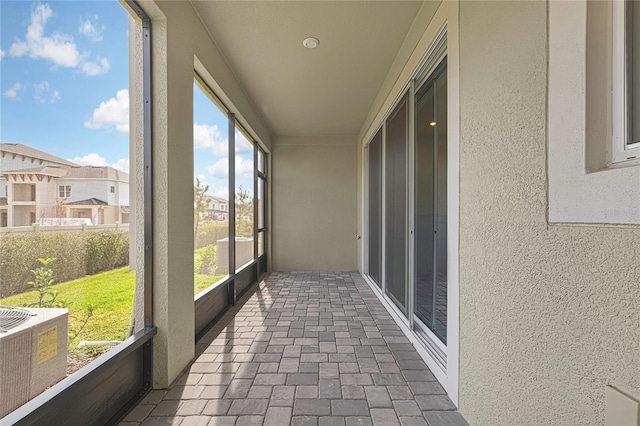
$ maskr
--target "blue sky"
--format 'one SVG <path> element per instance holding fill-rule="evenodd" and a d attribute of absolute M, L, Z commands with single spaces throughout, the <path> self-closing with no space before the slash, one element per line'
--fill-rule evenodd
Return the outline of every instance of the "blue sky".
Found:
<path fill-rule="evenodd" d="M 116 0 L 98 1 L 61 1 L 39 2 L 1 0 L 0 6 L 0 141 L 24 144 L 84 165 L 107 165 L 127 171 L 129 167 L 128 100 L 128 13 Z M 228 168 L 224 163 L 226 158 L 227 120 L 200 90 L 194 85 L 194 176 L 198 176 L 209 185 L 211 195 L 227 197 Z M 235 157 L 238 184 L 251 191 L 252 182 L 253 154 L 242 136 L 238 135 Z"/>

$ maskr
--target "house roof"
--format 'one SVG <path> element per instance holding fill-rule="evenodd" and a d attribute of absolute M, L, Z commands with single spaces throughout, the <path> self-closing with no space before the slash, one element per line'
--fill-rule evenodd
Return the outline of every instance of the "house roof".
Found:
<path fill-rule="evenodd" d="M 64 179 L 105 179 L 125 182 L 129 182 L 129 174 L 125 172 L 106 166 L 76 166 L 68 169 L 68 173 L 64 177 Z"/>
<path fill-rule="evenodd" d="M 66 205 L 97 205 L 104 206 L 108 205 L 108 203 L 102 200 L 95 198 L 89 198 L 91 199 L 81 200 L 82 201 L 68 202 L 64 204 Z"/>
<path fill-rule="evenodd" d="M 124 182 L 129 182 L 129 174 L 125 172 L 106 166 L 75 166 L 71 167 L 63 166 L 42 166 L 32 168 L 3 171 L 2 175 L 21 174 L 29 174 L 49 176 L 65 179 L 101 179 Z"/>
<path fill-rule="evenodd" d="M 209 196 L 212 202 L 213 201 L 219 203 L 227 203 L 228 205 L 228 200 L 227 200 L 223 198 L 213 196 Z"/>
<path fill-rule="evenodd" d="M 16 174 L 31 174 L 48 176 L 57 177 L 57 178 L 67 175 L 68 167 L 58 166 L 41 166 L 37 167 L 30 168 L 13 170 L 8 171 L 4 171 L 1 173 L 5 175 Z"/>
<path fill-rule="evenodd" d="M 13 154 L 51 162 L 69 166 L 78 166 L 72 162 L 25 145 L 16 143 L 0 143 L 0 152 L 2 155 L 6 155 L 5 153 Z"/>

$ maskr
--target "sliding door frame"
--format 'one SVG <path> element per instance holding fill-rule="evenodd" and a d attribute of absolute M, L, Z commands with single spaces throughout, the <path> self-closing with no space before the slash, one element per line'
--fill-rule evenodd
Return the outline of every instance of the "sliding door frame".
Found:
<path fill-rule="evenodd" d="M 396 85 L 392 90 L 364 136 L 362 149 L 363 173 L 363 233 L 364 237 L 362 255 L 363 275 L 369 285 L 413 344 L 443 387 L 454 404 L 458 405 L 460 332 L 459 327 L 459 138 L 460 130 L 459 87 L 458 2 L 443 2 L 438 9 L 414 53 L 405 66 Z M 447 220 L 447 344 L 443 343 L 428 327 L 422 327 L 415 316 L 416 266 L 415 233 L 416 225 L 415 210 L 416 170 L 415 157 L 416 153 L 415 140 L 415 95 L 446 56 L 447 62 Z M 385 266 L 387 253 L 386 230 L 386 140 L 386 121 L 408 93 L 409 120 L 407 153 L 406 248 L 406 281 L 409 285 L 407 298 L 406 315 L 394 304 L 386 294 L 387 287 Z M 381 270 L 382 281 L 380 289 L 369 276 L 369 250 L 370 246 L 369 225 L 369 183 L 370 169 L 368 147 L 379 130 L 382 130 L 382 220 L 381 239 L 382 249 Z"/>

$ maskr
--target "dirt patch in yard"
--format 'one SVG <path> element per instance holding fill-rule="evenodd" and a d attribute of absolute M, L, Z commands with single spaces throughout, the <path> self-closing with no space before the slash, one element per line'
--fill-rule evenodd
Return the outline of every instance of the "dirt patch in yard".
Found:
<path fill-rule="evenodd" d="M 67 376 L 69 376 L 94 360 L 104 353 L 111 349 L 111 347 L 95 347 L 97 348 L 92 348 L 81 351 L 69 352 L 67 358 L 67 368 L 66 372 Z"/>

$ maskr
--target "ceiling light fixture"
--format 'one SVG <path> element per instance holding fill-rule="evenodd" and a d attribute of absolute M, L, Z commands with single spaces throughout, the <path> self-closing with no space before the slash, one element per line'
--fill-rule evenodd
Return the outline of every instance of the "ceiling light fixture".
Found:
<path fill-rule="evenodd" d="M 434 121 L 433 121 L 429 123 L 431 127 L 432 126 L 435 127 L 436 126 L 436 122 Z"/>
<path fill-rule="evenodd" d="M 319 44 L 319 40 L 317 38 L 311 37 L 309 37 L 305 39 L 304 38 L 303 43 L 304 47 L 309 48 L 307 49 L 312 49 L 316 48 Z"/>

